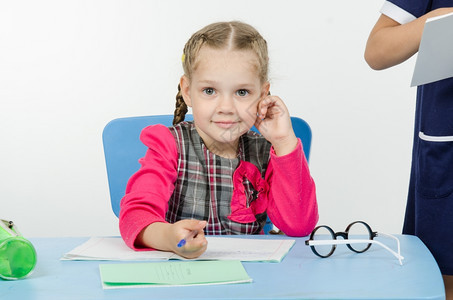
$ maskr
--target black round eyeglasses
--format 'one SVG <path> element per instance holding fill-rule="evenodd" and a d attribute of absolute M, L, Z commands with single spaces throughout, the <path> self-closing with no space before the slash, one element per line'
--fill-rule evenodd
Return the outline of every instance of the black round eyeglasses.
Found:
<path fill-rule="evenodd" d="M 366 223 L 362 221 L 355 221 L 347 226 L 344 232 L 334 232 L 329 226 L 323 225 L 317 227 L 311 232 L 309 240 L 304 241 L 306 245 L 310 246 L 313 253 L 322 258 L 327 258 L 333 254 L 338 244 L 344 244 L 352 251 L 358 253 L 362 253 L 368 250 L 372 244 L 377 244 L 383 247 L 394 255 L 399 261 L 401 265 L 404 258 L 400 254 L 400 246 L 399 241 L 395 236 L 383 233 L 373 232 L 370 226 Z M 374 240 L 374 238 L 380 236 L 384 236 L 392 238 L 397 241 L 398 253 L 395 252 L 385 245 L 378 241 Z M 337 237 L 342 237 L 344 240 L 338 240 Z"/>

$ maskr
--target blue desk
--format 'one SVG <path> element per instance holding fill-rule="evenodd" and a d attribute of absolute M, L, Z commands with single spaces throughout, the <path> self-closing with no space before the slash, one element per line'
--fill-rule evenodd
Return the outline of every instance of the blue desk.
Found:
<path fill-rule="evenodd" d="M 345 299 L 445 299 L 444 290 L 441 274 L 431 254 L 420 240 L 413 236 L 397 235 L 401 243 L 401 253 L 405 258 L 401 267 L 396 258 L 379 246 L 373 245 L 370 250 L 362 254 L 351 253 L 345 245 L 339 245 L 332 257 L 324 259 L 315 256 L 304 242 L 306 238 L 298 238 L 296 244 L 281 263 L 243 263 L 254 283 L 225 285 L 181 287 L 166 287 L 108 290 L 102 290 L 97 261 L 59 261 L 60 256 L 84 242 L 88 238 L 38 238 L 30 239 L 35 246 L 38 253 L 38 263 L 35 270 L 28 279 L 16 281 L 0 281 L 0 299 L 217 299 Z M 284 236 L 252 236 L 249 238 L 288 238 Z M 383 241 L 393 249 L 391 242 Z"/>

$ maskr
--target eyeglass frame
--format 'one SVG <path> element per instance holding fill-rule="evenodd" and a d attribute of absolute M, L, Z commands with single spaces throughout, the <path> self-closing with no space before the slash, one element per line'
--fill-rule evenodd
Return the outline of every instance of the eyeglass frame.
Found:
<path fill-rule="evenodd" d="M 402 265 L 402 261 L 404 258 L 400 253 L 400 243 L 398 238 L 390 234 L 380 233 L 372 231 L 370 226 L 366 223 L 362 221 L 355 221 L 348 225 L 344 232 L 334 232 L 329 226 L 323 225 L 318 226 L 311 232 L 309 240 L 305 240 L 305 244 L 310 247 L 313 253 L 318 256 L 322 258 L 326 258 L 331 256 L 336 249 L 336 245 L 345 244 L 352 251 L 356 253 L 362 253 L 366 251 L 370 248 L 372 244 L 377 244 L 379 245 L 388 251 L 399 260 L 400 265 Z M 368 232 L 369 236 L 369 240 L 363 239 L 349 239 L 349 231 L 352 226 L 358 223 L 364 225 Z M 397 243 L 398 254 L 397 253 L 382 243 L 378 241 L 374 240 L 374 238 L 379 236 L 383 236 L 388 237 L 394 239 Z M 313 239 L 316 233 L 320 228 L 324 228 L 328 230 L 331 235 L 333 239 L 331 240 L 315 240 Z M 331 251 L 327 254 L 323 255 L 316 251 L 315 246 L 317 245 L 331 245 L 332 247 Z M 367 243 L 368 245 L 362 250 L 357 250 L 353 248 L 350 244 L 357 244 L 359 243 Z M 344 240 L 337 240 L 337 237 L 342 237 Z"/>

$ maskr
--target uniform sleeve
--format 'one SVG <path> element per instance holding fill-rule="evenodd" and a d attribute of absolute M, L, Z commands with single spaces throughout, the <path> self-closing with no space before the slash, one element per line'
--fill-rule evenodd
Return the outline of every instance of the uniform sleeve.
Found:
<path fill-rule="evenodd" d="M 292 152 L 286 155 L 278 157 L 271 148 L 270 162 L 266 172 L 266 180 L 270 186 L 269 191 L 268 215 L 273 224 L 289 236 L 305 236 L 309 235 L 316 225 L 318 220 L 318 209 L 316 195 L 315 184 L 310 174 L 307 162 L 302 148 L 302 144 L 299 138 L 297 148 Z"/>
<path fill-rule="evenodd" d="M 431 10 L 431 1 L 427 0 L 386 0 L 383 5 L 380 12 L 401 24 L 406 24 L 425 14 Z"/>
<path fill-rule="evenodd" d="M 174 189 L 174 185 L 177 175 L 177 168 L 178 152 L 174 138 L 167 127 L 160 125 L 154 125 L 144 129 L 141 134 L 140 139 L 148 148 L 144 157 L 139 160 L 141 167 L 129 180 L 126 189 L 125 195 L 122 199 L 119 220 L 120 233 L 126 244 L 133 249 L 138 250 L 135 244 L 136 239 L 139 233 L 147 226 L 155 222 L 165 222 L 165 216 L 168 209 L 168 201 L 172 194 Z"/>

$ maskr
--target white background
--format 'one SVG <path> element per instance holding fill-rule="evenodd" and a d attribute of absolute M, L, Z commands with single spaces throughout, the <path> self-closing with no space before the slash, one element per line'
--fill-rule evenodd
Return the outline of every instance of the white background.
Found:
<path fill-rule="evenodd" d="M 416 89 L 409 87 L 415 58 L 391 69 L 377 72 L 370 69 L 363 58 L 367 37 L 379 15 L 382 0 L 318 1 L 294 0 L 279 1 L 271 0 L 185 1 L 181 0 L 127 1 L 59 1 L 0 1 L 0 218 L 15 220 L 25 237 L 118 235 L 118 220 L 111 211 L 101 136 L 103 128 L 108 121 L 120 117 L 173 113 L 177 83 L 182 74 L 181 55 L 184 44 L 193 32 L 214 21 L 239 20 L 253 24 L 267 40 L 270 53 L 271 92 L 283 98 L 292 115 L 304 118 L 312 126 L 313 138 L 310 167 L 317 186 L 320 217 L 319 224 L 328 224 L 338 231 L 344 229 L 349 222 L 360 219 L 368 222 L 374 230 L 391 233 L 401 233 L 409 178 Z"/>

